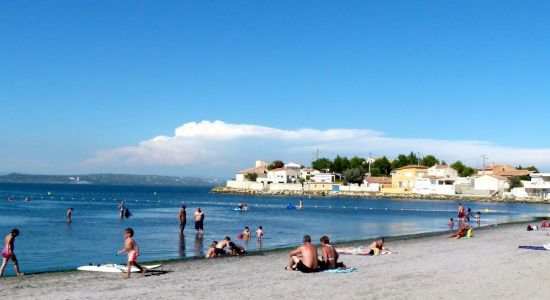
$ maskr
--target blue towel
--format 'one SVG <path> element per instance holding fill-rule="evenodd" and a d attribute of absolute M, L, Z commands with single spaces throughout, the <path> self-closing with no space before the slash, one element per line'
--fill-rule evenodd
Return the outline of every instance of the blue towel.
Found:
<path fill-rule="evenodd" d="M 517 248 L 521 249 L 536 250 L 548 250 L 546 249 L 542 246 L 520 246 Z"/>
<path fill-rule="evenodd" d="M 354 272 L 359 270 L 355 268 L 348 268 L 346 269 L 336 269 L 326 270 L 323 272 L 334 273 L 349 273 Z"/>

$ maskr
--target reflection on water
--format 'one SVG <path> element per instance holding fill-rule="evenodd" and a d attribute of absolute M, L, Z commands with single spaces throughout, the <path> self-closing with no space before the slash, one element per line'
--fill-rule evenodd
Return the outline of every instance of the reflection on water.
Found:
<path fill-rule="evenodd" d="M 180 237 L 178 247 L 178 253 L 180 257 L 186 257 L 185 248 L 185 235 L 181 234 L 178 236 Z"/>
<path fill-rule="evenodd" d="M 197 233 L 195 234 L 194 247 L 194 256 L 197 257 L 201 257 L 205 255 L 203 251 L 203 247 L 204 241 L 203 234 Z"/>
<path fill-rule="evenodd" d="M 397 235 L 447 230 L 450 217 L 456 218 L 457 202 L 446 201 L 370 199 L 311 198 L 304 201 L 304 208 L 299 210 L 286 208 L 289 202 L 294 204 L 300 199 L 295 197 L 264 197 L 209 194 L 207 188 L 179 187 L 150 187 L 75 185 L 24 185 L 0 184 L 0 198 L 15 195 L 13 203 L 0 202 L 0 235 L 3 236 L 13 228 L 20 228 L 21 234 L 17 239 L 16 252 L 25 272 L 31 272 L 73 268 L 90 263 L 124 263 L 123 259 L 112 254 L 121 247 L 122 230 L 127 227 L 134 227 L 141 251 L 140 260 L 147 261 L 195 256 L 203 257 L 212 240 L 220 240 L 229 235 L 237 244 L 241 244 L 249 251 L 254 251 L 299 245 L 304 234 L 310 234 L 316 243 L 322 235 L 328 235 L 333 242 Z M 546 205 L 467 202 L 472 211 L 486 212 L 476 227 L 497 223 L 524 220 L 533 216 L 548 216 Z M 188 240 L 180 232 L 178 215 L 182 205 L 186 205 L 189 212 L 201 207 L 206 214 L 204 234 L 194 234 L 194 228 L 187 226 Z M 261 223 L 265 232 L 264 240 L 239 240 L 238 236 L 245 226 L 256 228 Z M 134 215 L 127 219 L 120 219 L 118 205 L 124 199 Z M 240 201 L 246 202 L 251 209 L 245 213 L 234 210 Z M 66 209 L 71 206 L 76 210 L 71 223 L 66 223 Z M 22 200 L 27 196 L 33 198 L 31 202 L 26 203 Z M 186 243 L 193 243 L 192 247 L 187 247 Z M 36 247 L 36 245 L 48 245 L 48 247 Z"/>

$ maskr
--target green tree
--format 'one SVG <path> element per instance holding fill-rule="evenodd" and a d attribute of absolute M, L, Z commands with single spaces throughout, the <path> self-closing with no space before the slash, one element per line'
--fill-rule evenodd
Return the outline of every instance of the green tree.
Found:
<path fill-rule="evenodd" d="M 391 166 L 392 170 L 394 170 L 408 165 L 415 164 L 416 164 L 416 160 L 413 164 L 412 162 L 411 164 L 410 155 L 408 156 L 403 154 L 399 154 L 396 159 L 391 162 Z M 412 152 L 410 153 L 413 155 L 414 155 Z"/>
<path fill-rule="evenodd" d="M 421 159 L 421 165 L 429 167 L 431 167 L 435 165 L 439 164 L 439 160 L 433 155 L 427 155 Z"/>
<path fill-rule="evenodd" d="M 256 181 L 257 177 L 258 179 L 258 174 L 253 172 L 251 172 L 246 174 L 245 173 L 245 178 L 250 181 Z"/>
<path fill-rule="evenodd" d="M 347 183 L 356 183 L 360 185 L 363 181 L 364 178 L 364 174 L 361 168 L 352 168 L 345 170 L 343 174 Z"/>
<path fill-rule="evenodd" d="M 332 171 L 337 173 L 341 173 L 346 170 L 349 169 L 350 165 L 348 158 L 341 156 L 337 156 L 334 160 L 332 164 Z"/>
<path fill-rule="evenodd" d="M 351 160 L 350 158 L 349 168 L 357 168 L 361 169 L 364 173 L 368 172 L 368 164 L 366 164 L 366 159 L 355 156 Z"/>
<path fill-rule="evenodd" d="M 392 170 L 392 166 L 390 162 L 386 156 L 381 157 L 383 158 L 379 158 L 374 161 L 371 166 L 371 175 L 374 176 L 386 175 L 390 175 L 390 174 Z"/>
<path fill-rule="evenodd" d="M 284 166 L 284 162 L 280 160 L 276 160 L 274 161 L 269 165 L 267 166 L 268 170 L 271 170 L 279 168 L 283 168 Z"/>
<path fill-rule="evenodd" d="M 320 158 L 312 162 L 312 168 L 316 170 L 323 171 L 328 171 L 332 170 L 332 161 L 326 158 Z"/>
<path fill-rule="evenodd" d="M 465 165 L 460 161 L 457 161 L 451 165 L 451 169 L 452 168 L 457 171 L 458 175 L 462 177 L 467 177 L 475 174 L 476 172 L 477 171 L 473 168 L 469 167 Z"/>
<path fill-rule="evenodd" d="M 510 187 L 510 189 L 512 189 L 518 187 L 523 187 L 523 183 L 522 183 L 520 178 L 516 176 L 513 176 L 508 179 Z"/>

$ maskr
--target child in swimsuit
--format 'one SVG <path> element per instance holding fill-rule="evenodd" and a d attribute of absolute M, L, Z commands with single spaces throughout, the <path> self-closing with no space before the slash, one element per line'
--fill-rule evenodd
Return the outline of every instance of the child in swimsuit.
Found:
<path fill-rule="evenodd" d="M 19 271 L 18 261 L 14 252 L 13 253 L 14 247 L 14 243 L 15 239 L 19 234 L 19 229 L 14 229 L 5 237 L 5 245 L 1 253 L 2 257 L 2 264 L 0 268 L 0 277 L 2 277 L 5 268 L 7 264 L 8 260 L 12 260 L 17 277 L 24 274 Z"/>
<path fill-rule="evenodd" d="M 141 266 L 137 263 L 137 261 L 139 254 L 139 247 L 137 243 L 133 239 L 134 232 L 132 228 L 128 228 L 124 230 L 125 243 L 125 247 L 121 250 L 117 252 L 117 256 L 122 253 L 127 252 L 128 256 L 127 265 L 127 274 L 125 278 L 130 278 L 131 271 L 131 267 L 134 266 L 138 268 L 142 273 L 142 275 L 145 275 L 146 270 Z"/>
<path fill-rule="evenodd" d="M 256 230 L 257 239 L 260 240 L 263 238 L 263 234 L 264 234 L 262 226 L 258 226 L 260 227 Z"/>

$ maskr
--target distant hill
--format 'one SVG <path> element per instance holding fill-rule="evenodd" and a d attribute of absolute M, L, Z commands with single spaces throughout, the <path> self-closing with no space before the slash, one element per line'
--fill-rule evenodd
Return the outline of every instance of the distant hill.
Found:
<path fill-rule="evenodd" d="M 193 177 L 179 177 L 169 176 L 147 175 L 115 174 L 100 174 L 78 175 L 36 175 L 13 173 L 0 176 L 0 183 L 27 183 L 50 184 L 94 184 L 117 185 L 130 185 L 169 186 L 214 186 L 219 184 L 218 179 L 213 179 Z"/>

